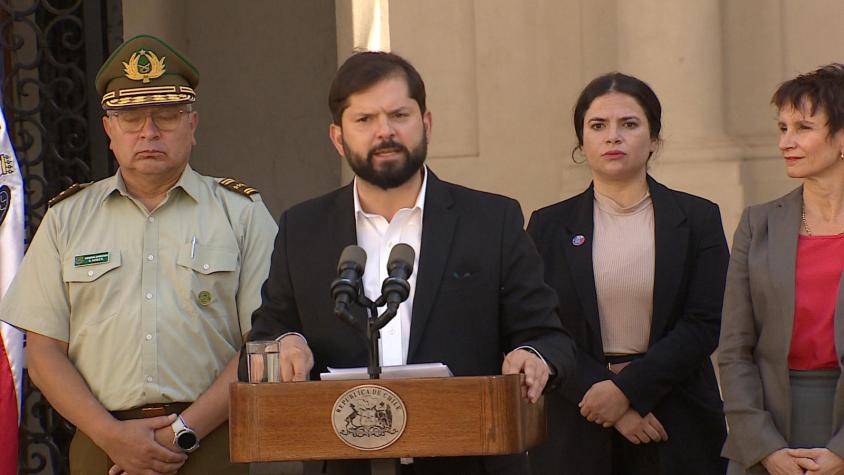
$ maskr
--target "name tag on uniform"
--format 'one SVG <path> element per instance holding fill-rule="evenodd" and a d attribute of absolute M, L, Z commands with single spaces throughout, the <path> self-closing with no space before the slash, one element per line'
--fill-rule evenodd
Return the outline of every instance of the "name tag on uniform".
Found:
<path fill-rule="evenodd" d="M 106 263 L 110 260 L 110 252 L 101 252 L 99 253 L 76 256 L 74 258 L 74 267 L 86 266 L 90 265 Z"/>

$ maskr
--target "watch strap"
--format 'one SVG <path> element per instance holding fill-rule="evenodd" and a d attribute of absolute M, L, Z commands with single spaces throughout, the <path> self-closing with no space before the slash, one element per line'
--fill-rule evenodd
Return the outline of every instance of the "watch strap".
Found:
<path fill-rule="evenodd" d="M 193 430 L 185 423 L 181 415 L 177 415 L 176 420 L 170 425 L 174 433 L 174 444 L 185 452 L 188 453 L 195 451 L 199 446 L 199 438 Z M 195 441 L 191 447 L 185 448 L 179 444 L 179 438 L 183 435 L 192 435 Z"/>

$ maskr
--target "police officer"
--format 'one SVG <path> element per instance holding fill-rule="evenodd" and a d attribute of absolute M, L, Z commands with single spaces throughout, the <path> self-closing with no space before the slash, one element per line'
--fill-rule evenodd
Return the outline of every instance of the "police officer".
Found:
<path fill-rule="evenodd" d="M 14 282 L 0 306 L 0 318 L 27 331 L 27 357 L 30 376 L 51 404 L 78 429 L 71 446 L 70 462 L 72 474 L 163 473 L 200 474 L 248 472 L 248 466 L 228 462 L 228 384 L 236 380 L 237 353 L 250 326 L 251 313 L 260 305 L 260 286 L 266 278 L 277 225 L 254 189 L 234 180 L 210 178 L 197 173 L 188 165 L 198 123 L 198 113 L 192 110 L 199 73 L 184 56 L 156 37 L 142 34 L 123 43 L 105 62 L 95 80 L 105 113 L 102 121 L 120 168 L 114 176 L 88 185 L 75 185 L 52 200 Z"/>

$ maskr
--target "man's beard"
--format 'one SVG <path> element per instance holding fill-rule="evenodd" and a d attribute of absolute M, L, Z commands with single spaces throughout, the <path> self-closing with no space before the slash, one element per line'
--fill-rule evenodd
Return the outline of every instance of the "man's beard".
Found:
<path fill-rule="evenodd" d="M 391 139 L 380 143 L 368 152 L 365 158 L 350 149 L 344 139 L 342 145 L 349 165 L 357 177 L 373 185 L 385 190 L 399 187 L 410 180 L 421 168 L 425 161 L 427 152 L 427 141 L 425 136 L 411 152 L 403 145 Z M 396 150 L 403 155 L 405 159 L 390 163 L 382 163 L 380 169 L 376 169 L 373 158 L 376 153 L 384 150 Z"/>

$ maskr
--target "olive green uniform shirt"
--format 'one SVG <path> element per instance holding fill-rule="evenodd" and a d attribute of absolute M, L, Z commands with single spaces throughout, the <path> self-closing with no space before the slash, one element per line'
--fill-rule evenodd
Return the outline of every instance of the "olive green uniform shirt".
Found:
<path fill-rule="evenodd" d="M 13 284 L 0 305 L 0 318 L 14 326 L 69 343 L 68 355 L 98 400 L 109 410 L 123 410 L 147 404 L 195 400 L 215 380 L 242 344 L 242 337 L 251 327 L 251 315 L 261 302 L 260 289 L 267 276 L 277 226 L 257 194 L 248 197 L 220 186 L 217 179 L 203 176 L 187 167 L 180 180 L 168 193 L 163 203 L 152 212 L 127 194 L 120 173 L 93 184 L 49 208 L 27 252 Z"/>

